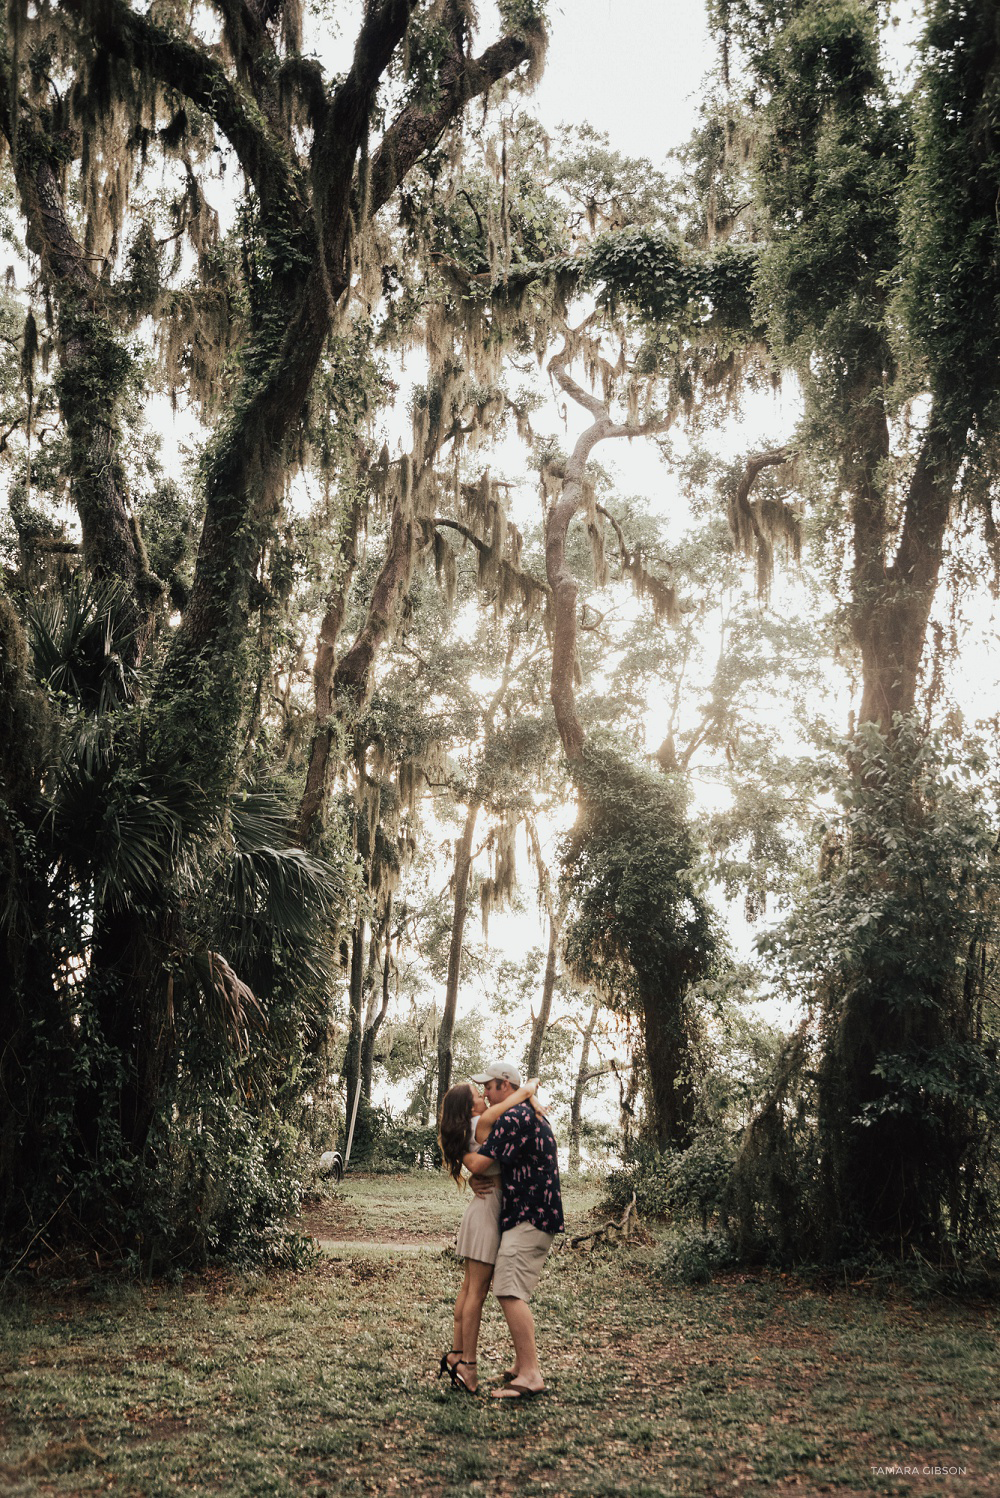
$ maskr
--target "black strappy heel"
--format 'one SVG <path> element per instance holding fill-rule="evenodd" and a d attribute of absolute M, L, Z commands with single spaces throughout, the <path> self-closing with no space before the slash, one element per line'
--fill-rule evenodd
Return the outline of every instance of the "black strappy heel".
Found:
<path fill-rule="evenodd" d="M 478 1384 L 476 1388 L 472 1388 L 467 1384 L 458 1371 L 459 1366 L 476 1366 L 477 1360 L 468 1360 L 460 1359 L 451 1370 L 452 1381 L 455 1386 L 461 1388 L 463 1392 L 475 1396 L 479 1393 Z"/>
<path fill-rule="evenodd" d="M 451 1349 L 441 1356 L 438 1378 L 448 1375 L 454 1378 L 453 1367 L 447 1360 L 453 1353 L 461 1353 L 462 1349 Z"/>

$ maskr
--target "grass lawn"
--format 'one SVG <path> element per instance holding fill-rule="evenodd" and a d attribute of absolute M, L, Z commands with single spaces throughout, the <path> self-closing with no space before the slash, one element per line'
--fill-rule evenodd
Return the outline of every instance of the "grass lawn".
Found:
<path fill-rule="evenodd" d="M 1000 1355 L 997 1307 L 943 1302 L 921 1305 L 875 1299 L 851 1287 L 824 1292 L 775 1275 L 729 1275 L 707 1286 L 677 1288 L 662 1281 L 658 1244 L 554 1254 L 540 1284 L 534 1308 L 550 1393 L 523 1407 L 463 1395 L 435 1378 L 439 1354 L 450 1344 L 451 1304 L 460 1279 L 458 1263 L 441 1247 L 462 1205 L 444 1178 L 347 1178 L 337 1194 L 308 1219 L 327 1245 L 322 1261 L 302 1272 L 252 1276 L 215 1273 L 179 1286 L 117 1287 L 104 1280 L 33 1289 L 0 1305 L 0 1494 L 296 1494 L 515 1495 L 732 1495 L 858 1493 L 1000 1495 Z M 494 1385 L 507 1353 L 502 1317 L 490 1305 L 480 1350 L 483 1387 Z M 569 1228 L 579 1231 L 595 1201 L 592 1187 L 567 1190 Z"/>

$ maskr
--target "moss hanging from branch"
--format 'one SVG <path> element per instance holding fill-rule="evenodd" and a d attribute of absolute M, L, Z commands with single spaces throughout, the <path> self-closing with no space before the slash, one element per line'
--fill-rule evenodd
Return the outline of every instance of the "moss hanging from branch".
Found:
<path fill-rule="evenodd" d="M 517 808 L 509 808 L 504 814 L 502 820 L 491 829 L 487 843 L 490 872 L 481 882 L 479 891 L 481 915 L 484 937 L 488 939 L 490 913 L 509 904 L 517 889 L 516 860 L 516 835 L 521 818 Z"/>
<path fill-rule="evenodd" d="M 798 515 L 788 503 L 777 495 L 764 496 L 755 504 L 751 498 L 752 491 L 763 470 L 790 462 L 789 449 L 781 448 L 754 455 L 748 459 L 745 470 L 735 488 L 730 491 L 727 513 L 730 530 L 738 549 L 756 563 L 757 591 L 760 597 L 767 598 L 773 577 L 775 541 L 783 542 L 791 561 L 798 562 L 801 550 L 801 527 Z"/>
<path fill-rule="evenodd" d="M 676 590 L 674 586 L 650 571 L 646 565 L 640 548 L 629 548 L 621 523 L 603 506 L 598 506 L 598 511 L 611 524 L 619 544 L 619 557 L 623 575 L 631 581 L 636 597 L 649 600 L 652 605 L 654 622 L 677 627 L 681 621 L 680 607 Z"/>

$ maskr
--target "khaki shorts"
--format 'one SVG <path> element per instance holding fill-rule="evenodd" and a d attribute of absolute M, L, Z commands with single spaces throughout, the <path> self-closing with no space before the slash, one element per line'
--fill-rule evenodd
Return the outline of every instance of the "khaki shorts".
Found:
<path fill-rule="evenodd" d="M 544 1232 L 527 1222 L 520 1222 L 502 1234 L 493 1279 L 493 1293 L 496 1298 L 509 1297 L 528 1301 L 537 1284 L 554 1239 L 554 1234 Z"/>

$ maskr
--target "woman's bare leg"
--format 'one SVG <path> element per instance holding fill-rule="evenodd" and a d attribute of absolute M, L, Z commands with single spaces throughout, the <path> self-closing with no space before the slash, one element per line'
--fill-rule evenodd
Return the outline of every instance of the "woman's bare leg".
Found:
<path fill-rule="evenodd" d="M 470 1389 L 476 1389 L 478 1382 L 476 1363 L 479 1333 L 483 1308 L 493 1276 L 493 1264 L 466 1258 L 466 1274 L 461 1335 L 463 1350 L 460 1372 L 463 1380 Z"/>
<path fill-rule="evenodd" d="M 456 1298 L 453 1316 L 454 1320 L 452 1344 L 452 1352 L 447 1359 L 449 1366 L 453 1367 L 463 1352 L 463 1318 L 468 1297 L 470 1282 L 470 1261 L 465 1259 L 465 1271 L 462 1285 Z"/>

